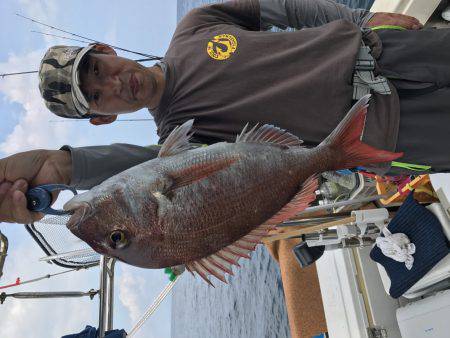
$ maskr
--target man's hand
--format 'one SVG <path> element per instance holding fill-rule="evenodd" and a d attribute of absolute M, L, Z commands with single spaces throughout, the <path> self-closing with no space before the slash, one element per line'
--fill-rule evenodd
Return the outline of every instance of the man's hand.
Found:
<path fill-rule="evenodd" d="M 423 25 L 419 21 L 419 20 L 413 17 L 401 14 L 392 13 L 376 12 L 372 17 L 367 23 L 367 27 L 373 27 L 385 25 L 399 26 L 411 30 L 417 30 L 423 28 Z"/>
<path fill-rule="evenodd" d="M 39 213 L 28 212 L 25 194 L 29 186 L 34 186 L 52 183 L 69 184 L 71 177 L 71 156 L 69 152 L 61 151 L 36 150 L 13 155 L 4 159 L 0 159 L 0 222 L 21 223 L 29 223 L 40 219 L 44 216 Z"/>

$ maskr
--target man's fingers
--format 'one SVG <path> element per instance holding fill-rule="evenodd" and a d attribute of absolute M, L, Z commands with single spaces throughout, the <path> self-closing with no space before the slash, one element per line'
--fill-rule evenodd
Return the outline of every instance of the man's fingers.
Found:
<path fill-rule="evenodd" d="M 41 213 L 35 212 L 30 212 L 27 207 L 27 202 L 25 194 L 28 190 L 28 184 L 25 180 L 21 179 L 14 183 L 13 189 L 17 189 L 13 193 L 12 199 L 13 201 L 13 217 L 14 217 L 13 221 L 19 223 L 25 224 L 28 223 L 35 222 L 43 218 L 45 215 Z"/>
<path fill-rule="evenodd" d="M 9 204 L 7 198 L 9 192 L 12 185 L 10 182 L 4 182 L 0 183 L 0 222 L 5 222 L 9 220 L 10 216 L 8 205 Z"/>
<path fill-rule="evenodd" d="M 32 220 L 34 222 L 36 222 L 42 219 L 45 215 L 43 213 L 37 212 L 31 212 Z"/>
<path fill-rule="evenodd" d="M 14 184 L 9 183 L 5 186 L 3 187 L 10 186 L 9 187 L 8 191 L 4 194 L 2 204 L 1 202 L 0 207 L 4 216 L 1 221 L 9 221 L 9 222 L 13 221 L 12 218 L 12 211 L 14 208 L 14 203 L 13 198 L 14 192 L 18 190 L 22 191 L 26 191 L 27 185 L 26 181 L 22 180 L 18 180 L 13 183 Z M 6 220 L 3 219 L 4 218 L 6 218 Z"/>
<path fill-rule="evenodd" d="M 28 184 L 24 179 L 20 179 L 13 183 L 5 182 L 0 185 L 0 193 L 5 190 L 7 191 L 0 195 L 0 199 L 3 198 L 3 203 L 0 203 L 2 213 L 1 220 L 2 221 L 13 223 L 20 223 L 25 224 L 42 218 L 42 215 L 37 213 L 31 213 L 27 208 L 27 202 L 25 194 L 28 189 Z"/>
<path fill-rule="evenodd" d="M 5 181 L 6 177 L 6 167 L 7 159 L 0 159 L 0 182 L 1 182 Z"/>
<path fill-rule="evenodd" d="M 414 30 L 415 29 L 420 29 L 424 26 L 420 23 L 420 21 L 414 17 L 405 15 L 397 14 L 393 17 L 394 22 L 395 21 L 400 22 L 399 26 L 400 25 L 405 28 Z"/>
<path fill-rule="evenodd" d="M 25 194 L 22 191 L 18 190 L 13 193 L 13 208 L 12 210 L 13 222 L 23 224 L 27 224 L 41 220 L 45 215 L 39 212 L 30 212 L 27 207 L 27 202 Z"/>
<path fill-rule="evenodd" d="M 27 208 L 27 202 L 25 194 L 28 189 L 28 184 L 24 179 L 16 180 L 10 190 L 10 192 L 12 203 L 11 210 L 13 221 L 19 223 L 25 224 L 30 222 L 33 220 L 32 216 L 30 212 Z"/>
<path fill-rule="evenodd" d="M 403 16 L 408 18 L 413 24 L 422 25 L 418 19 L 414 17 L 406 15 L 403 15 Z"/>
<path fill-rule="evenodd" d="M 13 201 L 12 214 L 14 222 L 20 223 L 22 224 L 31 223 L 33 220 L 33 218 L 30 211 L 28 211 L 27 207 L 27 203 L 25 195 L 22 191 L 18 190 L 17 190 L 13 192 L 12 199 Z"/>
<path fill-rule="evenodd" d="M 369 21 L 368 24 L 369 27 L 373 27 L 387 25 L 400 26 L 406 29 L 415 30 L 423 28 L 423 26 L 418 19 L 414 17 L 406 15 L 394 13 L 387 13 L 379 12 L 375 13 Z"/>
<path fill-rule="evenodd" d="M 0 183 L 0 205 L 1 205 L 5 198 L 12 185 L 10 182 L 2 182 L 4 183 Z"/>
<path fill-rule="evenodd" d="M 22 179 L 17 179 L 19 180 L 15 181 L 10 190 L 11 191 L 20 191 L 24 194 L 27 192 L 28 188 L 28 183 L 26 180 Z"/>
<path fill-rule="evenodd" d="M 404 23 L 403 27 L 404 27 L 408 29 L 419 29 L 423 27 L 423 26 L 419 21 L 419 20 L 415 18 L 410 16 L 403 15 L 401 16 L 405 23 Z"/>

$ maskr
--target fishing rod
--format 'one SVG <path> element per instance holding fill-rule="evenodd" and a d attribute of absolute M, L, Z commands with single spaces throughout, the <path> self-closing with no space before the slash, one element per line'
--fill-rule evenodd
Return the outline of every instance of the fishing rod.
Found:
<path fill-rule="evenodd" d="M 139 329 L 143 326 L 145 322 L 157 309 L 161 303 L 166 297 L 175 285 L 179 278 L 177 275 L 174 280 L 170 281 L 168 284 L 158 296 L 140 319 L 135 325 L 127 336 L 127 338 L 129 337 L 130 338 L 134 336 Z"/>
<path fill-rule="evenodd" d="M 68 270 L 52 274 L 47 274 L 43 276 L 27 280 L 22 281 L 20 277 L 18 277 L 14 283 L 9 284 L 0 286 L 0 289 L 5 289 L 31 283 L 37 282 L 45 279 L 49 279 L 56 276 L 79 270 L 79 268 L 76 268 Z"/>
<path fill-rule="evenodd" d="M 91 42 L 83 40 L 67 37 L 60 35 L 48 33 L 43 32 L 39 31 L 32 30 L 29 32 L 34 33 L 59 38 L 72 41 L 80 42 L 88 44 Z"/>
<path fill-rule="evenodd" d="M 40 72 L 37 70 L 33 71 L 28 71 L 20 72 L 8 73 L 4 73 L 0 74 L 0 77 L 3 78 L 8 76 L 21 75 L 36 73 Z M 148 58 L 144 58 L 146 59 L 137 59 L 132 61 L 139 62 L 149 61 L 153 61 L 155 60 Z"/>
<path fill-rule="evenodd" d="M 35 73 L 38 73 L 38 71 L 26 71 L 22 72 L 8 73 L 6 73 L 0 74 L 0 77 L 3 78 L 7 76 L 19 75 Z"/>
<path fill-rule="evenodd" d="M 30 32 L 39 34 L 49 36 L 55 37 L 71 41 L 74 41 L 88 44 L 91 42 L 87 41 L 81 40 L 67 37 L 65 36 L 54 34 L 37 31 L 31 30 Z M 146 58 L 142 59 L 134 59 L 135 62 L 154 61 L 156 61 L 152 58 Z"/>
<path fill-rule="evenodd" d="M 8 239 L 0 230 L 0 279 L 3 274 L 3 269 L 7 254 L 8 250 Z"/>
<path fill-rule="evenodd" d="M 79 122 L 87 122 L 90 120 L 84 119 L 73 119 L 71 120 L 50 120 L 47 122 L 52 123 L 60 123 Z M 155 119 L 151 118 L 142 118 L 138 119 L 119 119 L 114 122 L 135 122 L 148 121 L 152 121 Z"/>
<path fill-rule="evenodd" d="M 74 33 L 64 30 L 54 26 L 49 25 L 35 19 L 27 17 L 18 13 L 15 15 L 22 18 L 38 24 L 49 28 L 55 30 L 83 39 L 83 40 L 61 36 L 54 34 L 41 32 L 32 30 L 31 32 L 40 34 L 50 36 L 56 37 L 72 41 L 80 42 L 88 44 L 91 43 L 100 43 L 108 46 L 115 49 L 134 54 L 139 55 L 146 57 L 145 59 L 138 59 L 133 61 L 137 62 L 152 61 L 157 61 L 162 59 L 162 57 L 157 56 L 140 52 L 138 52 L 127 49 L 110 44 L 96 40 Z M 21 75 L 27 74 L 38 73 L 37 69 L 36 71 L 28 71 L 8 73 L 4 73 L 0 74 L 0 79 L 8 76 Z"/>
<path fill-rule="evenodd" d="M 55 30 L 83 39 L 96 43 L 101 43 L 109 46 L 115 49 L 121 50 L 127 52 L 143 56 L 150 58 L 154 60 L 160 60 L 163 58 L 161 57 L 155 56 L 153 55 L 140 52 L 138 52 L 123 48 L 109 44 L 96 40 L 74 33 L 67 31 L 51 25 L 47 24 L 44 23 L 35 19 L 27 17 L 18 13 L 16 13 L 16 15 L 27 20 L 49 28 Z"/>

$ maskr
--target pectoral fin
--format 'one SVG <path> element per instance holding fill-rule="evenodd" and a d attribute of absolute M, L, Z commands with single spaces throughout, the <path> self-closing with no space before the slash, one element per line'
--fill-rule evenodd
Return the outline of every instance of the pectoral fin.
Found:
<path fill-rule="evenodd" d="M 194 163 L 190 166 L 186 168 L 176 171 L 169 173 L 169 175 L 173 181 L 172 190 L 191 184 L 207 177 L 228 167 L 238 160 L 237 156 L 233 157 L 223 157 L 215 159 L 206 160 L 200 163 Z"/>
<path fill-rule="evenodd" d="M 288 204 L 283 207 L 280 211 L 267 221 L 264 223 L 275 225 L 279 224 L 294 217 L 299 213 L 308 207 L 310 203 L 316 199 L 315 191 L 318 189 L 318 182 L 317 178 L 314 174 L 306 180 L 303 184 L 301 189 Z"/>

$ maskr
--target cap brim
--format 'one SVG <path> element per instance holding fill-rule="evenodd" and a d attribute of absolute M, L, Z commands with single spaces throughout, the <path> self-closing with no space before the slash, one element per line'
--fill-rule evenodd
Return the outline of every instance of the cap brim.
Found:
<path fill-rule="evenodd" d="M 79 112 L 83 115 L 87 114 L 89 111 L 89 104 L 81 90 L 80 85 L 80 78 L 78 68 L 84 56 L 95 47 L 95 44 L 91 44 L 91 45 L 84 47 L 77 55 L 74 62 L 72 70 L 72 95 L 74 103 Z"/>

